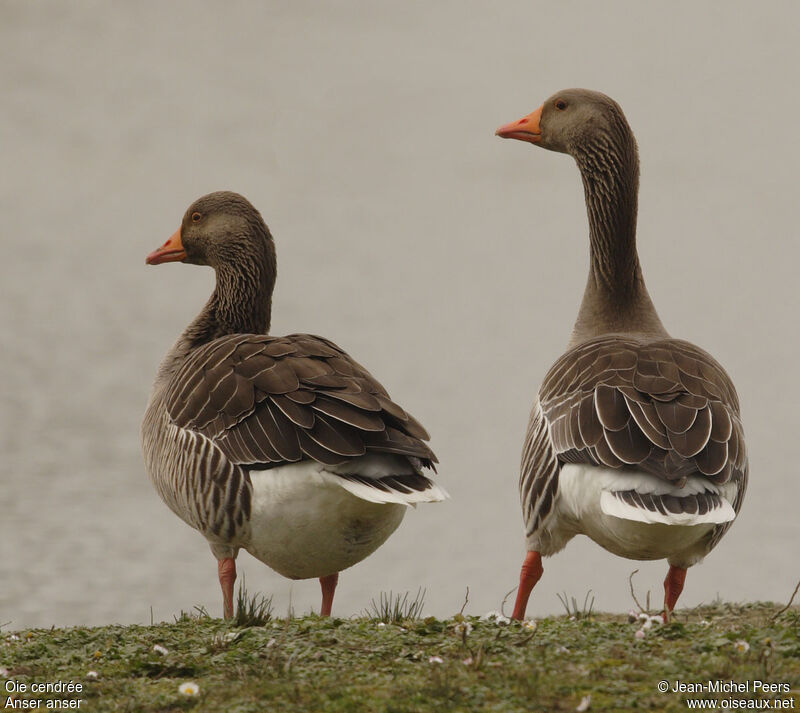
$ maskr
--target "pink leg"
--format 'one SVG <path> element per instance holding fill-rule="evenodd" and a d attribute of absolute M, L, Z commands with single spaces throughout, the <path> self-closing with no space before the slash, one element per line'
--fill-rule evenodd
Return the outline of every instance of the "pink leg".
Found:
<path fill-rule="evenodd" d="M 673 609 L 683 589 L 687 570 L 673 565 L 671 565 L 664 582 L 665 594 L 665 619 L 669 620 L 669 614 Z"/>
<path fill-rule="evenodd" d="M 338 581 L 339 573 L 336 573 L 319 578 L 322 592 L 321 616 L 330 616 L 334 594 Z"/>
<path fill-rule="evenodd" d="M 224 617 L 228 619 L 233 617 L 233 589 L 236 578 L 236 567 L 234 558 L 229 557 L 218 560 L 218 574 L 223 596 L 223 607 Z"/>
<path fill-rule="evenodd" d="M 519 585 L 515 604 L 512 616 L 514 620 L 524 620 L 526 609 L 529 597 L 532 590 L 540 578 L 543 572 L 540 553 L 536 551 L 528 551 L 521 568 Z"/>

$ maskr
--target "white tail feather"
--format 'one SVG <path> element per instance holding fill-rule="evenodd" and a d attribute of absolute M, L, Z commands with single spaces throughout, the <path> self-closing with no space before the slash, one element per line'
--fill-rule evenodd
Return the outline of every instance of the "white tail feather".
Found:
<path fill-rule="evenodd" d="M 368 454 L 352 459 L 338 466 L 326 466 L 322 471 L 322 476 L 329 482 L 335 483 L 354 495 L 367 501 L 377 503 L 394 503 L 412 506 L 422 502 L 439 502 L 449 498 L 448 492 L 430 480 L 430 486 L 422 491 L 414 491 L 407 493 L 393 489 L 385 491 L 362 481 L 354 481 L 342 476 L 350 474 L 360 476 L 365 479 L 374 480 L 394 476 L 410 475 L 420 472 L 407 457 L 388 454 Z"/>
<path fill-rule="evenodd" d="M 600 502 L 601 509 L 606 515 L 649 524 L 661 523 L 662 524 L 687 526 L 705 524 L 721 524 L 735 519 L 735 513 L 732 506 L 726 499 L 722 498 L 720 506 L 713 508 L 704 514 L 676 513 L 663 514 L 634 506 L 621 500 L 610 491 L 602 491 Z"/>
<path fill-rule="evenodd" d="M 361 482 L 350 480 L 340 475 L 332 474 L 324 470 L 320 473 L 326 482 L 333 483 L 364 500 L 376 503 L 394 503 L 412 506 L 422 502 L 440 502 L 450 497 L 443 488 L 432 482 L 426 490 L 406 493 L 394 490 L 385 491 Z"/>

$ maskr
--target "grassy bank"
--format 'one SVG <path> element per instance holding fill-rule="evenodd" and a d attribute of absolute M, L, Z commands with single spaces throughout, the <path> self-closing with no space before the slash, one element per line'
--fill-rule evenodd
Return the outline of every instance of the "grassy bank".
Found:
<path fill-rule="evenodd" d="M 734 698 L 746 701 L 781 699 L 800 709 L 800 609 L 759 603 L 744 605 L 720 604 L 678 612 L 667 626 L 621 615 L 596 614 L 547 618 L 526 626 L 457 615 L 447 621 L 430 618 L 384 623 L 370 616 L 355 619 L 317 618 L 271 619 L 261 626 L 239 627 L 203 615 L 185 616 L 170 624 L 0 632 L 0 710 L 11 710 L 8 700 L 40 700 L 40 710 L 56 699 L 88 711 L 224 711 L 231 713 L 278 711 L 404 712 L 409 711 L 574 711 L 687 710 L 686 698 Z M 658 681 L 705 682 L 710 679 L 749 685 L 750 693 L 659 693 Z M 81 692 L 32 692 L 31 686 L 59 682 L 80 683 Z M 752 694 L 755 680 L 787 685 L 789 692 Z M 199 687 L 196 695 L 182 695 L 178 688 L 190 681 Z M 387 607 L 378 607 L 378 613 L 391 618 Z"/>

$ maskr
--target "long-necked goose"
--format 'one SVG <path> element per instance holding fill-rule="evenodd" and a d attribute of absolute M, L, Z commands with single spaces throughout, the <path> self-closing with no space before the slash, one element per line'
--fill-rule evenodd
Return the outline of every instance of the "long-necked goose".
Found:
<path fill-rule="evenodd" d="M 274 240 L 257 210 L 241 195 L 221 191 L 201 197 L 188 208 L 177 231 L 145 260 L 149 265 L 175 261 L 210 266 L 216 271 L 216 288 L 204 308 L 180 336 L 160 366 L 142 425 L 143 452 L 148 474 L 161 497 L 176 514 L 206 537 L 217 560 L 225 615 L 231 617 L 236 558 L 240 547 L 284 576 L 295 579 L 320 577 L 323 615 L 329 615 L 339 572 L 369 556 L 398 527 L 409 504 L 444 500 L 446 493 L 423 473 L 436 462 L 424 427 L 393 401 L 373 376 L 330 340 L 310 335 L 268 336 L 276 271 Z"/>
<path fill-rule="evenodd" d="M 636 142 L 620 107 L 604 94 L 572 88 L 555 94 L 530 115 L 500 127 L 495 134 L 573 156 L 582 175 L 590 232 L 590 274 L 568 348 L 547 373 L 532 410 L 523 451 L 519 485 L 526 532 L 526 550 L 513 617 L 523 619 L 530 593 L 542 573 L 541 557 L 559 552 L 575 534 L 585 534 L 615 555 L 642 560 L 666 558 L 670 566 L 665 582 L 665 611 L 668 616 L 682 590 L 687 568 L 701 560 L 718 542 L 738 514 L 746 488 L 748 465 L 736 391 L 726 372 L 709 354 L 691 343 L 672 338 L 663 327 L 645 287 L 635 244 L 639 168 Z"/>

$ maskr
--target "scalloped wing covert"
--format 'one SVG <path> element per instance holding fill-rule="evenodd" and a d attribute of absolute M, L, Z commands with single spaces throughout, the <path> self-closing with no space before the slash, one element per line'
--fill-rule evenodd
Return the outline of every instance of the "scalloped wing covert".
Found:
<path fill-rule="evenodd" d="M 541 408 L 549 424 L 553 448 L 561 461 L 584 462 L 616 468 L 633 466 L 671 481 L 678 481 L 693 473 L 701 473 L 717 484 L 725 483 L 745 470 L 747 461 L 737 395 L 731 381 L 720 365 L 706 352 L 685 341 L 670 339 L 643 344 L 631 339 L 605 337 L 589 341 L 569 351 L 557 361 L 547 374 L 540 390 Z"/>
<path fill-rule="evenodd" d="M 310 459 L 335 467 L 366 453 L 388 453 L 419 458 L 427 467 L 438 461 L 425 442 L 429 437 L 424 428 L 409 414 L 391 400 L 385 390 L 370 373 L 329 340 L 312 335 L 297 334 L 280 337 L 238 334 L 219 338 L 195 350 L 172 378 L 165 392 L 165 404 L 170 417 L 177 426 L 199 433 L 212 440 L 233 464 L 267 466 Z"/>

